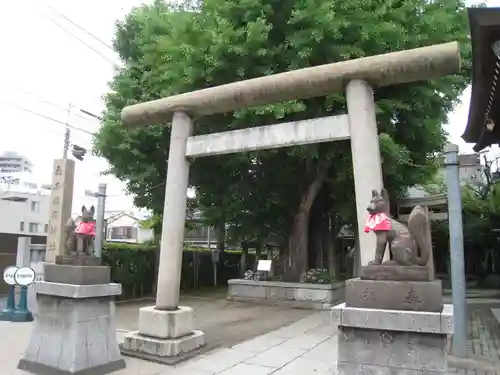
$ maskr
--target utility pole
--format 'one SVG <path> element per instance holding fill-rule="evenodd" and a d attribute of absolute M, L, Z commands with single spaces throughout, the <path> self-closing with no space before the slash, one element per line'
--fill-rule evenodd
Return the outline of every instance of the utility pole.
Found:
<path fill-rule="evenodd" d="M 68 105 L 64 142 L 63 155 L 62 159 L 58 159 L 54 160 L 51 194 L 50 200 L 49 225 L 47 238 L 46 255 L 46 263 L 54 263 L 56 256 L 65 254 L 65 249 L 64 232 L 66 222 L 71 216 L 74 182 L 74 174 L 75 164 L 74 160 L 68 158 L 68 152 L 70 145 L 70 125 L 72 105 L 70 102 Z"/>
<path fill-rule="evenodd" d="M 105 205 L 107 185 L 103 183 L 98 184 L 98 191 L 97 196 L 98 200 L 97 207 L 96 230 L 95 245 L 95 256 L 101 259 L 102 253 L 102 246 L 104 237 Z"/>
<path fill-rule="evenodd" d="M 71 109 L 72 105 L 70 102 L 68 105 L 67 116 L 65 134 L 64 139 L 63 158 L 63 159 L 67 159 L 67 156 L 70 144 L 70 135 L 71 133 L 69 125 L 71 114 Z"/>
<path fill-rule="evenodd" d="M 461 358 L 466 358 L 468 353 L 466 289 L 464 259 L 463 233 L 461 191 L 460 187 L 459 170 L 458 146 L 454 144 L 447 144 L 444 148 L 447 193 L 450 246 L 452 289 L 452 293 L 454 321 L 454 327 L 452 351 L 455 356 Z"/>
<path fill-rule="evenodd" d="M 85 191 L 85 195 L 95 197 L 98 199 L 97 206 L 96 229 L 96 234 L 95 239 L 94 250 L 95 256 L 101 258 L 102 252 L 102 245 L 104 241 L 104 237 L 105 209 L 105 205 L 107 185 L 101 182 L 98 186 L 98 192 L 94 192 L 87 190 Z"/>

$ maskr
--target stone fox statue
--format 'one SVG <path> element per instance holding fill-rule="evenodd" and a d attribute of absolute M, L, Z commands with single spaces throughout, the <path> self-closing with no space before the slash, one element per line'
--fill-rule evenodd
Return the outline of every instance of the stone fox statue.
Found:
<path fill-rule="evenodd" d="M 87 255 L 93 255 L 93 249 L 95 233 L 95 223 L 94 216 L 95 210 L 93 205 L 88 211 L 85 206 L 82 206 L 81 222 L 76 225 L 74 219 L 69 218 L 65 225 L 66 247 L 66 254 Z"/>
<path fill-rule="evenodd" d="M 408 227 L 389 216 L 389 198 L 386 190 L 382 189 L 379 194 L 376 190 L 372 190 L 372 200 L 367 208 L 369 215 L 365 228 L 365 232 L 373 231 L 377 237 L 375 260 L 369 263 L 375 266 L 382 263 L 387 243 L 392 254 L 392 260 L 383 263 L 405 266 L 417 265 L 424 266 L 428 263 L 431 251 L 429 247 L 430 242 L 427 237 L 430 235 L 427 230 L 428 222 L 428 217 L 421 206 L 416 206 L 412 211 L 409 217 L 408 223 Z"/>

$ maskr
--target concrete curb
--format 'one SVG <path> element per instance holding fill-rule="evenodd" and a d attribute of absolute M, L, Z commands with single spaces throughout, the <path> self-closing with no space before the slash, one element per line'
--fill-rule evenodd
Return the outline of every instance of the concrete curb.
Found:
<path fill-rule="evenodd" d="M 484 371 L 493 372 L 500 369 L 500 362 L 495 362 L 491 359 L 487 357 L 476 356 L 469 358 L 459 358 L 452 355 L 447 355 L 448 366 L 464 369 L 473 370 L 479 370 Z"/>
<path fill-rule="evenodd" d="M 500 300 L 500 293 L 497 291 L 480 291 L 476 292 L 472 291 L 466 293 L 466 298 L 474 299 L 477 298 L 499 298 Z M 450 289 L 444 289 L 443 291 L 443 295 L 450 296 L 452 295 L 452 290 Z"/>

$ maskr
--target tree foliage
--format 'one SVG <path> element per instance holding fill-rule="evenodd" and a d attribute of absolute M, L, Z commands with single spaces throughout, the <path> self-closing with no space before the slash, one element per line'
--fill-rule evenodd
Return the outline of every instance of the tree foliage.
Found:
<path fill-rule="evenodd" d="M 457 40 L 462 44 L 463 73 L 438 79 L 377 89 L 375 93 L 385 184 L 394 198 L 404 195 L 407 187 L 424 181 L 434 173 L 433 155 L 442 148 L 445 136 L 442 126 L 469 81 L 470 55 L 467 20 L 463 2 L 454 0 L 421 1 L 417 0 L 384 1 L 330 0 L 205 0 L 202 6 L 190 3 L 177 8 L 162 1 L 136 8 L 122 21 L 118 22 L 114 46 L 124 64 L 117 72 L 105 97 L 106 105 L 103 124 L 95 140 L 95 151 L 109 161 L 112 174 L 127 182 L 128 191 L 136 196 L 136 205 L 151 208 L 157 215 L 162 213 L 168 153 L 169 127 L 159 124 L 133 129 L 126 128 L 120 121 L 120 112 L 126 105 L 246 79 L 317 65 Z M 332 228 L 355 222 L 352 169 L 349 142 L 333 143 L 195 159 L 192 165 L 190 185 L 196 190 L 198 201 L 208 219 L 214 224 L 228 223 L 236 237 L 260 239 L 273 234 L 283 239 L 287 261 L 286 272 L 295 280 L 306 267 L 309 222 L 315 217 L 317 222 L 328 220 L 327 235 L 332 235 Z M 346 106 L 343 92 L 326 97 L 278 103 L 195 119 L 195 134 L 203 134 L 344 113 Z"/>
<path fill-rule="evenodd" d="M 484 154 L 484 164 L 481 169 L 481 174 L 474 179 L 461 181 L 462 219 L 465 259 L 466 263 L 470 263 L 476 273 L 476 276 L 483 276 L 498 271 L 497 266 L 500 261 L 499 251 L 500 245 L 500 190 L 497 158 L 489 161 Z M 449 249 L 449 220 L 433 221 L 434 243 L 440 250 Z M 423 188 L 430 195 L 446 194 L 446 185 L 443 173 L 435 175 Z M 449 260 L 449 254 L 447 250 L 444 258 Z"/>

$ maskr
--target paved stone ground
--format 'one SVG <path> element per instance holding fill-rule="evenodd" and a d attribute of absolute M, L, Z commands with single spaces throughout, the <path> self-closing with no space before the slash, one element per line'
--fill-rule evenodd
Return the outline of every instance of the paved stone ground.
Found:
<path fill-rule="evenodd" d="M 252 305 L 227 301 L 223 298 L 191 297 L 181 297 L 181 305 L 192 307 L 195 312 L 195 328 L 202 330 L 205 334 L 206 345 L 203 350 L 207 351 L 219 347 L 228 347 L 287 325 L 314 313 L 314 311 L 301 309 L 292 309 L 284 307 L 264 306 Z M 138 309 L 143 306 L 153 305 L 154 301 L 141 301 L 143 302 L 119 304 L 117 310 L 117 327 L 127 331 L 136 330 L 138 326 Z"/>
<path fill-rule="evenodd" d="M 327 312 L 316 312 L 239 304 L 218 300 L 199 298 L 190 298 L 183 300 L 184 304 L 193 306 L 198 312 L 196 317 L 197 325 L 207 333 L 207 340 L 212 350 L 175 367 L 165 366 L 126 357 L 127 369 L 113 373 L 119 375 L 265 375 L 269 374 L 278 375 L 335 375 L 336 329 L 330 325 Z M 470 349 L 472 356 L 480 356 L 500 363 L 500 326 L 490 309 L 500 308 L 500 300 L 469 300 L 471 315 L 469 328 L 470 340 Z M 32 323 L 14 323 L 0 322 L 0 330 L 3 340 L 0 341 L 0 375 L 27 375 L 15 368 L 26 347 L 32 327 Z M 118 306 L 117 311 L 119 328 L 136 328 L 137 310 L 138 306 L 149 303 L 137 303 Z M 487 371 L 473 360 L 468 363 L 468 369 L 450 368 L 448 374 L 487 375 L 500 375 L 500 371 Z M 123 340 L 123 333 L 116 333 L 119 340 Z M 265 334 L 256 337 L 260 332 Z"/>
<path fill-rule="evenodd" d="M 500 309 L 500 301 L 494 300 L 478 299 L 480 300 L 469 300 L 468 306 L 470 315 L 468 329 L 469 340 L 468 344 L 470 357 L 477 360 L 475 363 L 472 359 L 468 365 L 469 369 L 450 367 L 448 371 L 451 374 L 483 375 L 500 375 L 500 368 L 498 368 L 500 363 L 500 323 L 495 317 L 492 310 Z M 497 366 L 496 371 L 492 370 L 488 370 L 479 363 L 485 361 L 491 362 Z"/>
<path fill-rule="evenodd" d="M 112 373 L 118 375 L 259 375 L 301 375 L 305 374 L 328 375 L 336 374 L 334 369 L 336 348 L 336 328 L 327 324 L 328 312 L 318 312 L 308 316 L 292 324 L 236 345 L 231 345 L 227 348 L 219 348 L 173 367 L 166 366 L 126 357 L 127 369 Z M 16 369 L 17 363 L 25 350 L 32 328 L 32 323 L 20 323 L 0 322 L 0 330 L 3 340 L 0 341 L 0 375 L 27 375 L 27 373 Z M 117 333 L 118 340 L 123 340 L 123 334 Z"/>

